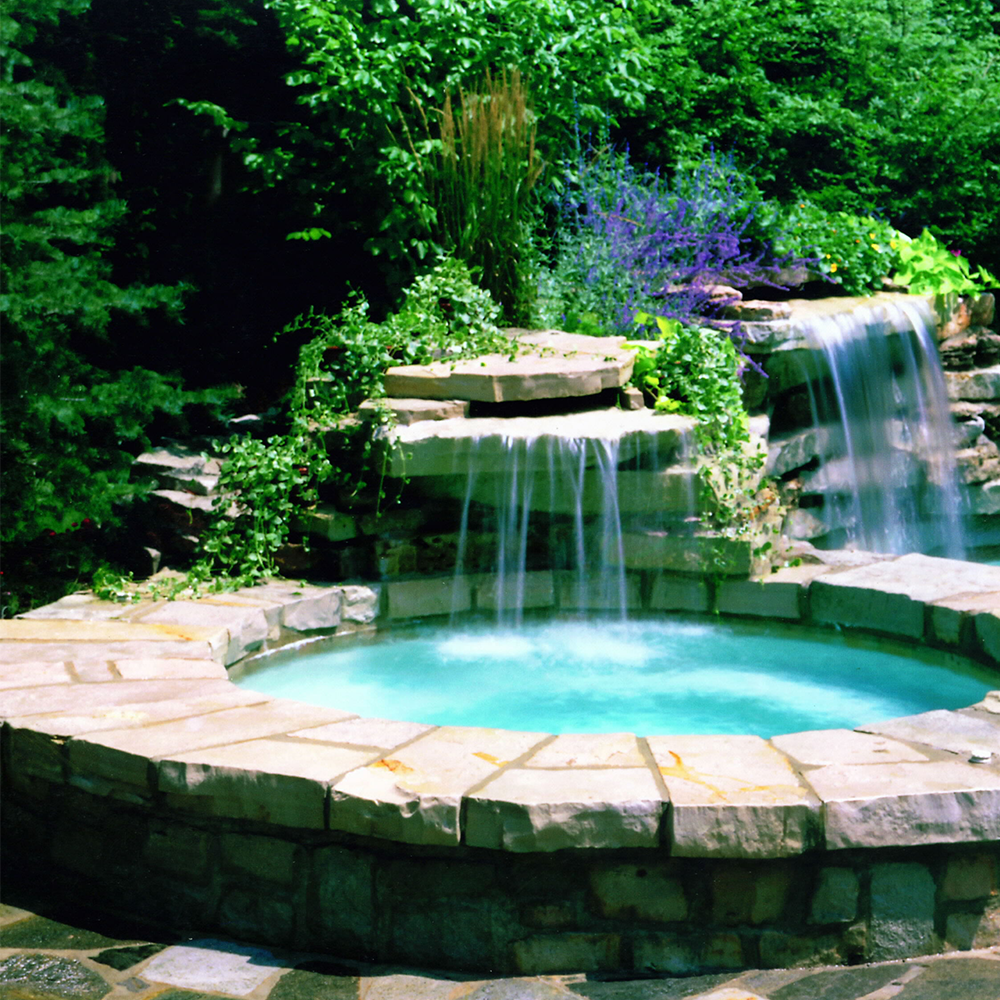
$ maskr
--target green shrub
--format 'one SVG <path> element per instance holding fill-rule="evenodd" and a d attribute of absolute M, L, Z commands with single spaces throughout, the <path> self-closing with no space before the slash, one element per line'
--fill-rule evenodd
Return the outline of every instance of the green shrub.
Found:
<path fill-rule="evenodd" d="M 883 278 L 891 274 L 899 262 L 895 229 L 886 222 L 869 216 L 840 211 L 829 212 L 804 199 L 778 212 L 773 225 L 776 231 L 775 246 L 778 252 L 809 260 L 811 269 L 821 274 L 851 295 L 862 295 L 881 289 Z"/>
<path fill-rule="evenodd" d="M 290 537 L 294 516 L 319 500 L 321 489 L 341 489 L 355 496 L 367 490 L 382 502 L 382 455 L 369 425 L 346 418 L 363 399 L 383 396 L 383 374 L 389 365 L 425 363 L 438 359 L 457 359 L 494 352 L 510 353 L 517 348 L 496 326 L 500 309 L 487 292 L 474 284 L 465 264 L 447 257 L 408 287 L 402 308 L 381 324 L 368 319 L 368 302 L 359 295 L 335 316 L 308 311 L 279 333 L 301 341 L 295 383 L 288 397 L 288 432 L 260 440 L 245 435 L 216 445 L 224 460 L 211 522 L 203 540 L 203 553 L 189 575 L 193 585 L 210 581 L 218 589 L 252 583 L 276 572 L 275 555 Z"/>
<path fill-rule="evenodd" d="M 419 112 L 425 137 L 418 148 L 409 129 L 405 129 L 408 147 L 414 157 L 436 220 L 431 228 L 438 243 L 465 263 L 500 305 L 506 320 L 513 325 L 527 325 L 534 303 L 531 244 L 532 193 L 544 167 L 536 149 L 536 123 L 521 72 L 515 68 L 494 78 L 488 71 L 482 87 L 469 91 L 459 90 L 457 107 L 447 93 L 442 109 L 435 114 L 438 138 L 434 138 L 423 107 L 416 94 L 410 94 Z"/>
<path fill-rule="evenodd" d="M 162 337 L 182 306 L 181 287 L 118 285 L 107 258 L 127 209 L 109 190 L 115 173 L 105 159 L 100 98 L 73 94 L 57 68 L 32 53 L 36 33 L 56 30 L 60 18 L 85 11 L 87 0 L 11 0 L 0 19 L 1 95 L 5 125 L 0 140 L 0 205 L 4 220 L 0 251 L 4 383 L 0 413 L 2 540 L 5 552 L 6 614 L 58 596 L 99 563 L 98 549 L 128 503 L 142 488 L 130 481 L 132 456 L 148 444 L 146 431 L 156 417 L 179 418 L 190 403 L 218 405 L 230 394 L 222 391 L 186 392 L 175 378 L 145 369 L 113 370 L 105 366 L 112 320 L 125 315 L 137 319 L 158 311 Z"/>
<path fill-rule="evenodd" d="M 899 268 L 892 281 L 908 287 L 913 294 L 969 294 L 1000 286 L 1000 281 L 984 268 L 980 266 L 975 274 L 971 274 L 969 262 L 960 254 L 949 250 L 937 241 L 928 230 L 924 229 L 920 237 L 913 239 L 898 233 L 893 242 L 897 251 Z"/>

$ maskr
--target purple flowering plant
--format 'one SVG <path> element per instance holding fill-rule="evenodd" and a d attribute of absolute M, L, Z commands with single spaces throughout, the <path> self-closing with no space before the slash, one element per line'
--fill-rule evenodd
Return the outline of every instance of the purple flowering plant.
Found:
<path fill-rule="evenodd" d="M 689 323 L 704 322 L 729 301 L 713 293 L 713 285 L 739 283 L 777 284 L 777 273 L 789 258 L 773 254 L 757 214 L 764 203 L 752 180 L 737 170 L 731 157 L 713 154 L 692 168 L 679 170 L 669 182 L 658 172 L 638 168 L 630 162 L 628 151 L 580 151 L 566 173 L 553 252 L 553 267 L 543 272 L 539 295 L 542 322 L 571 331 L 604 335 L 633 333 L 637 313 L 647 312 Z"/>

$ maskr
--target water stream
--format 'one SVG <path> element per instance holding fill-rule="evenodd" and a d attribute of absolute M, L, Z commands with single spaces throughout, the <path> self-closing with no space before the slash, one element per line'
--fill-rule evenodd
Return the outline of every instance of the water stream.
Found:
<path fill-rule="evenodd" d="M 897 554 L 921 552 L 962 559 L 964 552 L 961 499 L 955 472 L 953 429 L 931 316 L 910 303 L 891 303 L 812 319 L 806 335 L 812 349 L 809 390 L 815 426 L 825 432 L 828 453 L 820 467 L 802 478 L 811 492 L 823 495 L 823 520 L 833 528 L 834 546 Z"/>

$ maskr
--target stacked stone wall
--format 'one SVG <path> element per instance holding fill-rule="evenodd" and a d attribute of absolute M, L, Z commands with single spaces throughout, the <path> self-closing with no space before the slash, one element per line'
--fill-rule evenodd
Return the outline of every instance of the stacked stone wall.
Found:
<path fill-rule="evenodd" d="M 181 820 L 160 801 L 126 802 L 14 774 L 4 789 L 6 871 L 23 881 L 56 887 L 62 896 L 153 926 L 186 933 L 219 933 L 266 944 L 432 967 L 528 974 L 575 971 L 685 974 L 708 971 L 876 961 L 947 950 L 990 947 L 1000 939 L 1000 843 L 818 852 L 789 859 L 760 860 L 668 858 L 660 850 L 568 851 L 523 855 L 463 847 L 446 850 L 212 818 Z"/>

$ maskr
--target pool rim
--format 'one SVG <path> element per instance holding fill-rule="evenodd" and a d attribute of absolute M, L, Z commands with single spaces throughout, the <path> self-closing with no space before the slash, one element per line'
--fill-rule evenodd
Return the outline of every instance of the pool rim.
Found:
<path fill-rule="evenodd" d="M 814 850 L 1000 840 L 1000 752 L 985 763 L 971 763 L 948 745 L 947 735 L 929 741 L 888 739 L 902 756 L 885 764 L 851 764 L 851 755 L 869 737 L 856 731 L 833 731 L 846 747 L 840 761 L 802 760 L 755 736 L 738 749 L 752 762 L 743 794 L 738 788 L 701 794 L 684 785 L 684 797 L 671 792 L 669 750 L 635 735 L 620 767 L 591 753 L 588 766 L 531 766 L 532 757 L 565 738 L 458 727 L 425 727 L 394 743 L 326 741 L 329 758 L 353 763 L 321 780 L 314 766 L 274 765 L 275 740 L 316 750 L 318 730 L 351 721 L 347 713 L 302 713 L 303 705 L 262 697 L 260 702 L 123 728 L 59 733 L 57 713 L 4 712 L 5 769 L 129 800 L 167 799 L 177 812 L 263 819 L 278 826 L 334 831 L 417 845 L 485 847 L 519 853 L 570 848 L 658 847 L 674 857 L 779 858 Z M 992 588 L 1000 570 L 910 554 L 857 567 L 791 567 L 761 582 L 725 581 L 714 596 L 721 612 L 787 619 L 794 603 L 798 621 L 841 624 L 948 648 L 1000 668 L 1000 605 Z M 124 621 L 104 621 L 125 651 L 130 639 L 161 652 L 167 675 L 157 673 L 157 655 L 142 655 L 145 683 L 177 678 L 177 659 L 235 663 L 255 640 L 250 623 L 271 615 L 293 628 L 304 602 L 335 604 L 338 625 L 345 588 L 287 587 L 281 603 L 273 590 L 245 590 L 212 607 L 233 620 L 223 636 L 174 622 L 187 602 L 163 602 Z M 1000 724 L 1000 692 L 975 705 L 943 714 L 936 722 Z M 687 737 L 687 749 L 707 766 L 734 754 L 733 737 Z M 62 625 L 67 660 L 97 649 L 84 627 L 98 624 L 54 619 Z M 19 646 L 19 657 L 41 640 L 15 628 L 43 622 L 29 616 L 0 630 L 0 653 Z M 183 738 L 192 718 L 209 727 L 234 713 L 247 723 L 234 740 L 232 728 L 191 743 Z M 390 583 L 381 592 L 383 618 L 402 618 Z M 131 664 L 135 655 L 101 652 L 105 664 Z M 178 748 L 150 750 L 149 732 Z M 968 581 L 981 573 L 986 581 L 976 592 Z M 130 711 L 127 699 L 115 708 L 124 720 Z M 427 783 L 428 768 L 447 777 Z M 104 683 L 126 676 L 119 665 Z M 948 575 L 956 576 L 958 589 L 946 587 Z M 690 589 L 692 581 L 678 578 L 676 586 Z M 151 640 L 150 628 L 168 630 Z M 898 585 L 909 573 L 914 585 Z"/>

